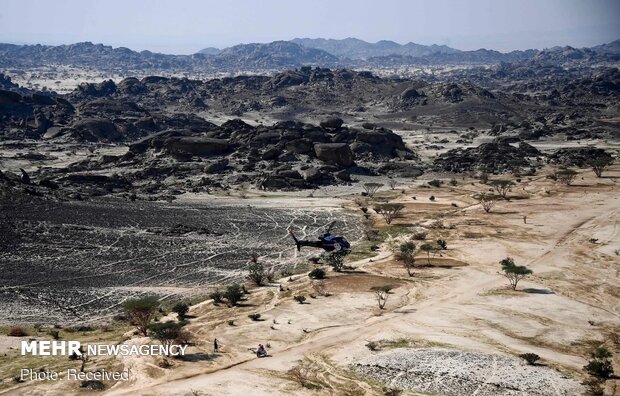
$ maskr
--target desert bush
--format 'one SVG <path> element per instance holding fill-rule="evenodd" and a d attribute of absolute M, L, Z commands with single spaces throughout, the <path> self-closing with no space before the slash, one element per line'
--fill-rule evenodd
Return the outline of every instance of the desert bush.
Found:
<path fill-rule="evenodd" d="M 533 273 L 533 271 L 525 266 L 520 266 L 516 265 L 513 259 L 508 257 L 500 261 L 503 273 L 502 275 L 506 277 L 509 281 L 512 290 L 516 290 L 517 285 L 520 280 Z"/>
<path fill-rule="evenodd" d="M 436 199 L 434 195 L 431 195 L 429 198 L 429 200 L 434 202 Z"/>
<path fill-rule="evenodd" d="M 420 231 L 416 231 L 413 233 L 411 238 L 414 240 L 416 240 L 420 241 L 425 240 L 428 234 L 428 232 L 423 230 L 418 230 Z"/>
<path fill-rule="evenodd" d="M 371 288 L 371 292 L 372 291 L 375 293 L 375 297 L 378 303 L 378 305 L 380 309 L 384 309 L 385 306 L 388 298 L 391 291 L 394 287 L 391 285 L 385 285 L 383 286 L 376 286 Z"/>
<path fill-rule="evenodd" d="M 520 354 L 519 357 L 520 357 L 526 361 L 529 365 L 536 365 L 536 363 L 540 358 L 540 356 L 534 353 L 523 353 L 525 354 Z"/>
<path fill-rule="evenodd" d="M 481 193 L 477 198 L 483 209 L 486 213 L 489 213 L 495 205 L 495 201 L 492 196 L 488 195 L 485 193 Z"/>
<path fill-rule="evenodd" d="M 21 337 L 28 336 L 28 334 L 24 328 L 20 327 L 11 327 L 8 332 L 7 335 L 13 337 Z"/>
<path fill-rule="evenodd" d="M 438 247 L 442 250 L 447 250 L 447 242 L 445 240 L 441 239 L 440 238 L 437 242 Z"/>
<path fill-rule="evenodd" d="M 253 321 L 259 321 L 261 317 L 261 314 L 259 313 L 253 313 L 248 315 L 248 317 Z"/>
<path fill-rule="evenodd" d="M 373 197 L 376 192 L 382 187 L 383 187 L 383 184 L 379 183 L 364 183 L 363 186 L 364 190 L 368 197 Z"/>
<path fill-rule="evenodd" d="M 208 297 L 213 300 L 215 304 L 218 304 L 223 302 L 224 300 L 224 296 L 222 291 L 218 289 L 216 289 L 216 290 L 209 294 Z"/>
<path fill-rule="evenodd" d="M 47 333 L 54 339 L 52 340 L 59 340 L 60 338 L 60 334 L 58 330 L 51 330 Z"/>
<path fill-rule="evenodd" d="M 154 318 L 160 305 L 159 300 L 154 296 L 149 296 L 141 298 L 132 299 L 125 302 L 123 306 L 131 323 L 135 326 L 138 331 L 145 336 L 147 336 L 148 326 Z"/>
<path fill-rule="evenodd" d="M 388 182 L 389 187 L 393 190 L 398 186 L 398 182 L 394 179 L 389 179 Z"/>
<path fill-rule="evenodd" d="M 176 313 L 177 313 L 178 319 L 181 321 L 185 320 L 186 316 L 189 311 L 190 306 L 186 303 L 182 302 L 178 302 L 172 307 L 172 311 Z"/>
<path fill-rule="evenodd" d="M 266 272 L 263 264 L 259 263 L 257 254 L 252 254 L 248 266 L 248 279 L 249 279 L 258 286 L 262 286 L 266 281 Z"/>
<path fill-rule="evenodd" d="M 239 284 L 235 283 L 227 286 L 226 290 L 223 294 L 223 296 L 228 302 L 229 306 L 236 306 L 240 302 L 243 297 L 244 293 L 243 288 Z"/>
<path fill-rule="evenodd" d="M 493 180 L 488 183 L 492 186 L 492 187 L 497 193 L 499 195 L 506 200 L 508 192 L 510 191 L 511 187 L 515 185 L 516 184 L 512 181 L 508 180 L 497 179 L 499 180 Z"/>
<path fill-rule="evenodd" d="M 434 187 L 440 188 L 443 183 L 443 181 L 438 179 L 434 179 L 430 181 L 427 184 L 433 187 Z"/>
<path fill-rule="evenodd" d="M 309 273 L 309 277 L 313 279 L 324 279 L 326 275 L 325 271 L 321 268 L 315 268 Z"/>
<path fill-rule="evenodd" d="M 588 364 L 584 366 L 584 370 L 589 374 L 595 377 L 603 379 L 608 379 L 613 375 L 614 371 L 612 362 L 610 360 L 606 359 L 601 360 L 597 359 L 593 359 L 588 362 Z"/>
<path fill-rule="evenodd" d="M 295 297 L 294 295 L 294 300 L 300 304 L 304 304 L 305 300 L 306 302 L 306 297 L 302 295 L 296 295 Z"/>
<path fill-rule="evenodd" d="M 333 252 L 329 253 L 326 253 L 323 255 L 325 262 L 333 268 L 337 272 L 341 272 L 344 267 L 344 260 L 349 251 L 345 250 L 341 250 Z"/>
<path fill-rule="evenodd" d="M 449 182 L 451 186 L 456 186 L 458 185 L 458 181 L 454 178 L 451 178 L 450 182 Z"/>
<path fill-rule="evenodd" d="M 374 341 L 369 341 L 365 346 L 371 351 L 377 351 L 379 348 L 379 343 L 378 343 Z"/>
<path fill-rule="evenodd" d="M 556 180 L 568 186 L 571 185 L 577 175 L 577 172 L 571 169 L 559 169 L 554 172 L 554 180 Z"/>

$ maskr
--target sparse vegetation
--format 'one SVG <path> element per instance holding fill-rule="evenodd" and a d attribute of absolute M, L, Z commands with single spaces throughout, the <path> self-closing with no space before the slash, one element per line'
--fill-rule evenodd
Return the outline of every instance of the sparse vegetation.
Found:
<path fill-rule="evenodd" d="M 389 179 L 388 182 L 388 184 L 391 189 L 392 190 L 396 190 L 394 189 L 398 186 L 398 182 L 394 179 Z"/>
<path fill-rule="evenodd" d="M 519 281 L 523 279 L 527 276 L 532 274 L 534 272 L 525 266 L 516 265 L 513 259 L 508 257 L 500 261 L 503 273 L 502 273 L 509 281 L 512 290 L 516 290 L 517 285 Z"/>
<path fill-rule="evenodd" d="M 148 328 L 149 325 L 154 318 L 160 305 L 159 300 L 153 296 L 149 296 L 141 298 L 132 299 L 125 302 L 123 306 L 131 324 L 133 324 L 142 335 L 147 336 Z"/>
<path fill-rule="evenodd" d="M 295 297 L 294 295 L 294 300 L 300 304 L 304 304 L 306 300 L 306 297 L 302 295 L 296 295 Z"/>
<path fill-rule="evenodd" d="M 437 247 L 432 244 L 428 243 L 427 243 L 420 245 L 420 250 L 426 253 L 427 257 L 427 261 L 429 266 L 431 265 L 431 253 L 433 253 L 433 254 L 437 251 Z"/>
<path fill-rule="evenodd" d="M 222 291 L 218 289 L 216 289 L 208 295 L 209 298 L 213 300 L 216 305 L 224 302 L 224 295 Z"/>
<path fill-rule="evenodd" d="M 584 370 L 593 376 L 603 380 L 609 379 L 614 373 L 613 364 L 611 360 L 613 354 L 604 346 L 598 346 L 591 354 L 591 359 L 585 367 L 584 365 Z"/>
<path fill-rule="evenodd" d="M 439 239 L 438 241 L 437 239 L 437 244 L 440 250 L 447 250 L 447 242 L 445 240 L 441 239 Z"/>
<path fill-rule="evenodd" d="M 258 254 L 252 254 L 248 266 L 248 278 L 254 283 L 258 286 L 263 286 L 267 280 L 267 275 L 263 264 L 258 261 Z"/>

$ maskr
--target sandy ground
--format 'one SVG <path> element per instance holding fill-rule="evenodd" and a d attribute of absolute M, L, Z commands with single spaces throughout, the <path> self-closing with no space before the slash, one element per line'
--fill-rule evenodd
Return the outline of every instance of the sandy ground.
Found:
<path fill-rule="evenodd" d="M 161 369 L 154 358 L 130 358 L 121 362 L 133 372 L 129 383 L 117 383 L 103 393 L 111 395 L 179 395 L 202 394 L 218 395 L 329 394 L 381 394 L 381 384 L 367 377 L 353 374 L 352 365 L 394 348 L 438 348 L 510 358 L 529 351 L 540 355 L 542 363 L 556 374 L 574 380 L 573 385 L 586 378 L 582 369 L 593 346 L 603 342 L 620 357 L 619 345 L 613 343 L 620 331 L 620 193 L 615 178 L 620 177 L 619 165 L 598 180 L 590 171 L 583 171 L 572 186 L 559 185 L 541 176 L 526 180 L 511 191 L 512 200 L 499 202 L 491 213 L 485 214 L 471 195 L 488 188 L 467 178 L 454 187 L 431 188 L 410 187 L 391 201 L 407 205 L 402 217 L 395 222 L 401 229 L 442 219 L 443 226 L 428 227 L 429 239 L 447 239 L 449 249 L 431 260 L 432 266 L 416 268 L 414 277 L 409 278 L 401 264 L 391 254 L 388 240 L 378 257 L 350 264 L 356 269 L 340 274 L 331 273 L 325 285 L 331 296 L 317 296 L 300 305 L 291 298 L 296 294 L 313 294 L 311 282 L 304 274 L 281 280 L 284 292 L 275 285 L 252 290 L 246 306 L 234 309 L 214 305 L 208 301 L 193 307 L 190 313 L 195 316 L 188 328 L 196 337 L 185 361 L 172 359 L 172 368 Z M 519 283 L 517 291 L 508 290 L 505 278 L 498 274 L 500 260 L 508 256 L 534 270 L 534 275 Z M 75 394 L 76 384 L 60 383 L 35 387 L 30 384 L 6 390 L 5 394 Z M 285 373 L 294 366 L 307 367 L 319 389 L 303 388 Z M 379 310 L 369 287 L 384 284 L 396 285 L 384 311 Z M 270 357 L 257 360 L 250 350 L 259 343 L 268 344 Z M 550 387 L 539 394 L 563 395 L 567 389 Z M 619 394 L 617 379 L 608 381 L 608 394 Z M 384 346 L 382 352 L 373 352 L 365 345 L 372 341 Z M 214 354 L 211 347 L 214 336 L 220 341 L 223 351 Z M 252 322 L 246 315 L 260 312 L 264 321 Z M 306 204 L 329 207 L 335 203 L 321 205 L 310 198 Z M 426 257 L 420 255 L 418 264 L 426 263 Z M 136 337 L 129 342 L 144 342 Z"/>

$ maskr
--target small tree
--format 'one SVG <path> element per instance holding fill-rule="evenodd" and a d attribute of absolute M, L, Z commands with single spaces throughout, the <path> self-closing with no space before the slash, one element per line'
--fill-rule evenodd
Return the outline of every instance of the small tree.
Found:
<path fill-rule="evenodd" d="M 380 309 L 384 309 L 385 306 L 388 298 L 391 291 L 394 287 L 391 285 L 385 285 L 383 286 L 375 286 L 371 288 L 371 292 L 372 290 L 374 292 Z"/>
<path fill-rule="evenodd" d="M 388 182 L 389 187 L 393 190 L 398 186 L 398 182 L 394 179 L 389 179 Z"/>
<path fill-rule="evenodd" d="M 172 311 L 178 314 L 178 318 L 181 322 L 182 321 L 186 319 L 186 316 L 189 311 L 189 307 L 190 308 L 188 304 L 183 302 L 178 302 L 172 307 Z"/>
<path fill-rule="evenodd" d="M 415 266 L 415 253 L 416 245 L 412 242 L 407 242 L 400 245 L 400 256 L 403 261 L 405 267 L 409 276 L 413 276 L 413 270 Z"/>
<path fill-rule="evenodd" d="M 230 306 L 236 306 L 243 297 L 244 294 L 243 289 L 239 284 L 235 283 L 227 286 L 226 290 L 223 294 L 223 296 L 228 302 Z"/>
<path fill-rule="evenodd" d="M 534 272 L 525 266 L 520 266 L 516 265 L 513 259 L 508 257 L 500 261 L 500 262 L 504 276 L 509 280 L 512 290 L 516 290 L 517 285 L 520 280 L 533 273 Z"/>
<path fill-rule="evenodd" d="M 597 177 L 601 177 L 604 169 L 613 163 L 613 158 L 610 156 L 600 156 L 589 160 L 587 163 L 593 170 Z"/>
<path fill-rule="evenodd" d="M 295 297 L 294 295 L 294 300 L 298 302 L 300 304 L 304 304 L 306 300 L 306 297 L 302 295 L 296 295 Z"/>
<path fill-rule="evenodd" d="M 329 265 L 337 272 L 341 272 L 344 267 L 344 259 L 348 253 L 347 249 L 324 254 L 324 258 L 328 265 Z"/>
<path fill-rule="evenodd" d="M 391 224 L 392 221 L 399 216 L 399 214 L 405 206 L 402 204 L 386 204 L 381 204 L 374 207 L 375 212 L 383 216 L 387 224 Z"/>
<path fill-rule="evenodd" d="M 426 243 L 422 245 L 419 248 L 427 254 L 427 257 L 428 265 L 431 265 L 430 255 L 435 253 L 437 249 L 435 246 L 429 243 Z"/>
<path fill-rule="evenodd" d="M 566 184 L 564 185 L 570 186 L 574 180 L 577 174 L 577 172 L 571 169 L 562 169 L 555 171 L 554 176 L 555 179 L 560 182 Z"/>
<path fill-rule="evenodd" d="M 495 201 L 492 197 L 485 193 L 481 193 L 478 197 L 478 200 L 482 207 L 486 213 L 489 213 L 495 205 Z"/>
<path fill-rule="evenodd" d="M 209 298 L 211 298 L 216 305 L 223 302 L 224 296 L 222 291 L 218 289 L 216 289 L 216 290 L 209 294 Z"/>
<path fill-rule="evenodd" d="M 141 298 L 128 300 L 123 305 L 129 319 L 130 323 L 136 326 L 136 329 L 145 336 L 147 336 L 148 326 L 155 316 L 160 304 L 157 297 L 151 296 Z"/>
<path fill-rule="evenodd" d="M 499 195 L 503 198 L 506 199 L 507 197 L 507 193 L 510 191 L 511 187 L 515 185 L 515 183 L 509 180 L 504 180 L 500 179 L 498 180 L 493 180 L 488 183 L 492 186 L 492 187 L 497 193 Z"/>
<path fill-rule="evenodd" d="M 250 261 L 248 265 L 248 278 L 254 283 L 258 286 L 262 286 L 265 283 L 267 276 L 264 266 L 258 262 L 258 255 L 252 254 Z"/>
<path fill-rule="evenodd" d="M 383 184 L 379 183 L 365 183 L 364 182 L 363 187 L 368 197 L 373 197 L 376 192 L 382 187 L 383 187 Z"/>
<path fill-rule="evenodd" d="M 162 323 L 153 323 L 149 324 L 148 329 L 151 333 L 151 337 L 161 342 L 162 346 L 167 347 L 169 353 L 170 351 L 170 346 L 183 334 L 182 327 L 185 326 L 186 322 L 177 322 L 169 321 Z M 167 356 L 171 356 L 168 352 Z"/>

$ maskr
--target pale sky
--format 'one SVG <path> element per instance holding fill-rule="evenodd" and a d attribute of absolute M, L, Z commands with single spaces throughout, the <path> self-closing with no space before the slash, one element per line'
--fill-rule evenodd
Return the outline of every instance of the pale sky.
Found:
<path fill-rule="evenodd" d="M 463 50 L 485 48 L 503 51 L 532 48 L 546 48 L 558 45 L 592 46 L 620 39 L 620 0 L 383 0 L 379 1 L 361 0 L 255 0 L 150 0 L 0 0 L 0 42 L 23 44 L 66 44 L 85 41 L 140 50 L 146 49 L 163 53 L 189 54 L 210 46 L 221 48 L 239 43 L 266 42 L 303 37 L 343 38 L 354 37 L 373 42 L 385 39 L 401 43 L 444 44 Z"/>

